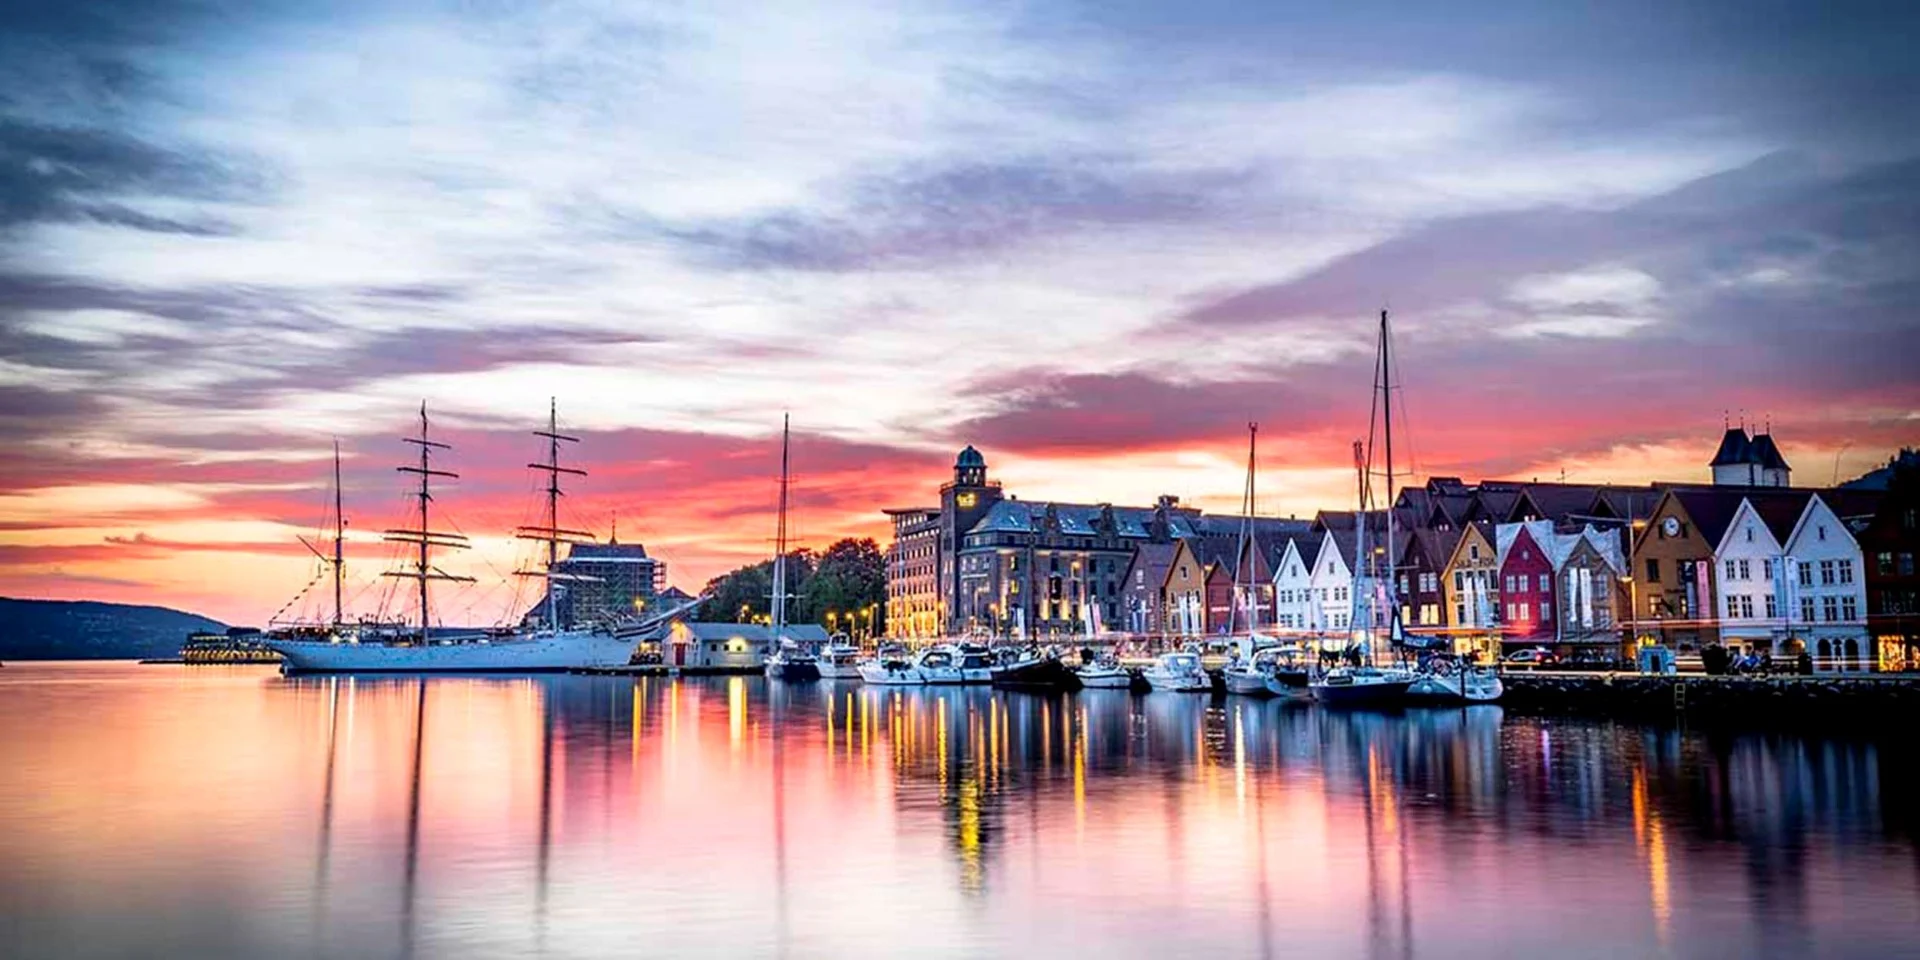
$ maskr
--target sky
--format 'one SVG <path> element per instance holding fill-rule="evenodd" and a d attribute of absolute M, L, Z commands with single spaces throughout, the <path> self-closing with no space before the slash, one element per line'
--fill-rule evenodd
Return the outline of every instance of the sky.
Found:
<path fill-rule="evenodd" d="M 1392 309 L 1405 451 L 1413 476 L 1700 481 L 1727 418 L 1772 427 L 1801 484 L 1854 476 L 1920 438 L 1920 127 L 1910 121 L 1920 94 L 1920 8 L 1896 3 L 1620 3 L 1579 10 L 1529 3 L 1133 3 L 664 4 L 471 0 L 447 4 L 16 0 L 0 9 L 0 595 L 161 603 L 247 624 L 310 607 L 311 541 L 325 514 L 334 440 L 343 448 L 353 603 L 364 613 L 392 605 L 378 530 L 406 522 L 402 457 L 423 400 L 449 450 L 436 509 L 477 544 L 441 565 L 481 579 L 441 601 L 450 621 L 495 622 L 531 598 L 510 529 L 538 515 L 531 472 L 549 400 L 581 442 L 562 520 L 648 546 L 683 588 L 771 553 L 781 414 L 793 417 L 794 530 L 816 548 L 844 535 L 887 537 L 882 508 L 930 503 L 961 445 L 976 444 L 1009 490 L 1025 498 L 1142 504 L 1163 493 L 1221 511 L 1239 506 L 1248 421 L 1260 423 L 1259 510 L 1300 516 L 1353 503 L 1350 442 L 1367 431 L 1376 315 Z"/>

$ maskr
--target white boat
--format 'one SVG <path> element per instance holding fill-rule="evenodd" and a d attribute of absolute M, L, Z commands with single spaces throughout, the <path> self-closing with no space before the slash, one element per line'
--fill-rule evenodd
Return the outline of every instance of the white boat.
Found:
<path fill-rule="evenodd" d="M 872 685 L 920 685 L 925 682 L 916 660 L 905 645 L 887 644 L 881 647 L 874 658 L 860 663 L 858 667 L 858 675 L 864 683 Z"/>
<path fill-rule="evenodd" d="M 765 663 L 765 675 L 771 678 L 792 682 L 801 682 L 819 679 L 822 675 L 819 669 L 818 659 L 808 645 L 788 637 L 782 637 L 773 653 L 769 654 Z"/>
<path fill-rule="evenodd" d="M 1354 667 L 1337 667 L 1309 684 L 1314 700 L 1331 705 L 1374 706 L 1392 706 L 1405 705 L 1407 692 L 1417 678 L 1412 672 L 1398 670 L 1386 670 L 1369 666 Z"/>
<path fill-rule="evenodd" d="M 937 685 L 986 684 L 991 682 L 993 665 L 991 652 L 986 646 L 975 643 L 934 645 L 921 652 L 915 663 L 925 684 Z"/>
<path fill-rule="evenodd" d="M 819 677 L 824 680 L 861 680 L 860 665 L 861 654 L 859 649 L 843 639 L 839 639 L 829 644 L 816 660 L 816 667 Z"/>
<path fill-rule="evenodd" d="M 1211 692 L 1212 680 L 1203 668 L 1198 654 L 1187 652 L 1161 653 L 1142 675 L 1151 689 L 1156 692 Z"/>
<path fill-rule="evenodd" d="M 1504 685 L 1496 670 L 1486 667 L 1468 667 L 1464 672 L 1452 671 L 1447 672 L 1425 671 L 1418 674 L 1408 691 L 1408 699 L 1415 702 L 1438 704 L 1489 703 L 1498 701 L 1504 692 Z"/>
<path fill-rule="evenodd" d="M 765 667 L 767 677 L 793 682 L 805 682 L 819 679 L 818 652 L 814 644 L 797 641 L 784 635 L 787 627 L 786 602 L 790 597 L 786 588 L 788 495 L 790 482 L 789 469 L 789 417 L 783 416 L 781 459 L 778 493 L 775 553 L 771 563 L 772 583 L 770 593 L 770 635 L 775 639 L 775 647 L 768 655 Z"/>
<path fill-rule="evenodd" d="M 1226 692 L 1232 694 L 1265 697 L 1273 694 L 1270 684 L 1273 678 L 1274 662 L 1270 656 L 1257 655 L 1249 660 L 1238 660 L 1228 665 L 1223 671 Z"/>
<path fill-rule="evenodd" d="M 1075 669 L 1074 673 L 1083 688 L 1092 689 L 1126 689 L 1132 687 L 1133 673 L 1108 656 L 1087 664 L 1083 664 Z"/>

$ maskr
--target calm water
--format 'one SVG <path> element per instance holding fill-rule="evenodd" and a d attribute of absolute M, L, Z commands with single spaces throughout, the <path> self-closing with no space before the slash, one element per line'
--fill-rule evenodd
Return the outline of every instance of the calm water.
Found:
<path fill-rule="evenodd" d="M 769 684 L 757 679 L 281 679 L 270 669 L 10 664 L 0 671 L 0 956 L 990 956 L 1888 956 L 1920 954 L 1920 872 L 1911 750 L 1889 743 L 1720 734 L 1505 716 L 1496 707 L 1386 715 L 1330 712 L 1306 705 L 1100 691 L 1071 696 Z"/>

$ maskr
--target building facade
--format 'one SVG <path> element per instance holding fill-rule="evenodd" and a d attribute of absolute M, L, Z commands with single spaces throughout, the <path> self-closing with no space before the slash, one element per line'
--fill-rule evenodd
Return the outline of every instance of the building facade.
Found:
<path fill-rule="evenodd" d="M 534 605 L 525 618 L 530 623 L 546 622 L 549 602 L 558 602 L 559 619 L 564 627 L 607 622 L 645 612 L 665 587 L 667 564 L 649 556 L 641 543 L 619 543 L 615 537 L 605 544 L 587 543 L 571 544 L 568 555 L 554 563 L 551 594 Z"/>
<path fill-rule="evenodd" d="M 942 553 L 940 546 L 940 510 L 936 508 L 898 508 L 885 511 L 893 525 L 893 538 L 886 553 L 887 636 L 897 638 L 929 638 L 942 635 L 945 612 L 940 586 L 943 582 Z"/>

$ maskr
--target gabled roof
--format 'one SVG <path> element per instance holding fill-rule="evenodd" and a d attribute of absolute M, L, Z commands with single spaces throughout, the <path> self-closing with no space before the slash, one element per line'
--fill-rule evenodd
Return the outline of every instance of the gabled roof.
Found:
<path fill-rule="evenodd" d="M 1282 544 L 1281 560 L 1275 561 L 1275 574 L 1277 578 L 1286 549 L 1289 545 L 1297 555 L 1303 571 L 1310 574 L 1314 567 L 1324 536 L 1323 534 L 1304 533 L 1286 539 Z"/>
<path fill-rule="evenodd" d="M 1429 567 L 1436 571 L 1444 569 L 1465 533 L 1462 529 L 1440 530 L 1425 528 L 1418 528 L 1413 531 L 1413 549 L 1419 551 Z"/>
<path fill-rule="evenodd" d="M 1795 527 L 1804 513 L 1813 494 L 1789 492 L 1783 495 L 1750 494 L 1747 499 L 1778 545 L 1788 544 Z"/>
<path fill-rule="evenodd" d="M 1590 544 L 1593 549 L 1610 568 L 1617 573 L 1625 569 L 1619 529 L 1602 530 L 1588 525 L 1576 531 L 1555 533 L 1556 542 L 1552 550 L 1556 569 L 1566 564 L 1582 543 Z"/>
<path fill-rule="evenodd" d="M 1744 429 L 1739 427 L 1728 427 L 1716 453 L 1709 465 L 1713 467 L 1754 463 L 1758 462 L 1756 458 L 1752 443 Z"/>
<path fill-rule="evenodd" d="M 1522 532 L 1526 533 L 1529 540 L 1540 550 L 1551 567 L 1560 567 L 1559 542 L 1556 535 L 1554 523 L 1550 520 L 1537 520 L 1532 522 L 1500 524 L 1495 529 L 1496 565 L 1503 569 L 1508 561 L 1510 553 Z"/>
<path fill-rule="evenodd" d="M 1134 570 L 1140 570 L 1144 576 L 1144 584 L 1154 585 L 1155 589 L 1164 584 L 1169 570 L 1178 551 L 1179 541 L 1145 542 L 1137 544 L 1124 577 L 1123 588 L 1134 583 Z"/>
<path fill-rule="evenodd" d="M 1790 510 L 1796 518 L 1813 492 L 1805 489 L 1738 486 L 1690 486 L 1670 488 L 1668 492 L 1682 507 L 1711 550 L 1717 551 L 1742 502 L 1751 501 L 1764 518 L 1777 515 L 1777 511 Z M 1794 521 L 1789 520 L 1786 526 L 1790 529 Z M 1773 528 L 1773 521 L 1768 519 L 1769 527 Z"/>

